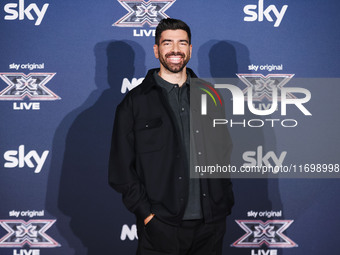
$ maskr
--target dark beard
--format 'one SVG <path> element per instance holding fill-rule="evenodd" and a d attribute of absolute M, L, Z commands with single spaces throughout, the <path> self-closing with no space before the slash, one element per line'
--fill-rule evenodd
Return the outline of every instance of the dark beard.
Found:
<path fill-rule="evenodd" d="M 160 52 L 158 52 L 159 54 L 159 60 L 162 65 L 169 71 L 173 73 L 178 73 L 182 71 L 189 61 L 190 59 L 189 57 L 185 58 L 185 54 L 183 53 L 174 53 L 172 52 L 165 55 L 166 59 L 167 58 L 171 56 L 181 56 L 184 60 L 183 64 L 181 65 L 178 64 L 178 65 L 170 66 L 166 63 L 165 59 L 161 56 Z"/>

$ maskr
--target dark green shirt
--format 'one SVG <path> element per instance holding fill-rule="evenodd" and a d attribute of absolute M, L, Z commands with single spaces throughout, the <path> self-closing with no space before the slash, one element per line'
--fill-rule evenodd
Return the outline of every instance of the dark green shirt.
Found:
<path fill-rule="evenodd" d="M 181 137 L 185 148 L 187 158 L 189 163 L 190 157 L 190 105 L 189 100 L 190 96 L 189 94 L 190 76 L 187 72 L 187 79 L 185 83 L 181 87 L 177 84 L 173 84 L 166 81 L 158 75 L 158 72 L 154 72 L 154 77 L 158 85 L 163 88 L 163 91 L 174 113 L 180 132 Z M 190 178 L 189 183 L 189 190 L 188 201 L 186 209 L 183 218 L 185 220 L 199 219 L 203 218 L 202 213 L 200 198 L 200 183 L 199 179 L 195 178 Z M 189 169 L 189 165 L 188 163 L 188 173 L 190 177 Z"/>

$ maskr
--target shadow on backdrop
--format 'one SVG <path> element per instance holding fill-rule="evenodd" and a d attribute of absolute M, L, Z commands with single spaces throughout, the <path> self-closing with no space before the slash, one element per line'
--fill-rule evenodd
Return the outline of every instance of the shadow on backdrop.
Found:
<path fill-rule="evenodd" d="M 86 101 L 78 108 L 69 113 L 63 120 L 56 131 L 53 144 L 53 154 L 48 185 L 49 185 L 46 203 L 46 207 L 53 216 L 58 219 L 57 226 L 59 232 L 76 255 L 134 254 L 136 242 L 125 241 L 128 245 L 120 240 L 122 225 L 127 223 L 130 227 L 134 221 L 132 214 L 128 214 L 121 201 L 121 197 L 109 187 L 107 178 L 108 172 L 108 160 L 111 142 L 111 136 L 115 109 L 124 96 L 121 92 L 122 80 L 127 77 L 130 82 L 133 77 L 143 77 L 145 73 L 145 53 L 143 48 L 137 43 L 130 41 L 109 41 L 97 43 L 94 49 L 96 60 L 95 81 L 97 88 L 91 93 Z"/>
<path fill-rule="evenodd" d="M 235 203 L 231 216 L 228 217 L 227 226 L 227 233 L 224 242 L 224 253 L 236 255 L 248 254 L 251 252 L 244 249 L 234 248 L 229 246 L 246 233 L 233 221 L 236 219 L 247 219 L 247 212 L 251 210 L 258 211 L 283 210 L 278 187 L 278 180 L 272 179 L 234 179 L 233 182 L 234 187 Z M 225 41 L 211 40 L 201 46 L 198 51 L 199 63 L 198 69 L 201 78 L 237 78 L 236 74 L 243 73 L 250 73 L 247 66 L 250 65 L 249 52 L 248 48 L 243 44 L 233 41 Z M 269 150 L 276 151 L 276 141 L 274 131 L 270 128 L 261 127 L 257 128 L 245 127 L 241 125 L 235 125 L 235 127 L 228 126 L 233 141 L 232 164 L 238 167 L 242 166 L 244 162 L 242 156 L 245 151 L 255 151 L 259 145 L 262 145 L 264 151 Z M 242 122 L 243 119 L 261 119 L 264 117 L 253 115 L 245 106 L 245 114 L 241 116 L 232 116 L 232 96 L 230 92 L 225 92 L 225 100 L 227 119 L 232 119 L 236 122 Z M 240 81 L 238 84 L 234 84 L 243 90 L 246 86 Z"/>

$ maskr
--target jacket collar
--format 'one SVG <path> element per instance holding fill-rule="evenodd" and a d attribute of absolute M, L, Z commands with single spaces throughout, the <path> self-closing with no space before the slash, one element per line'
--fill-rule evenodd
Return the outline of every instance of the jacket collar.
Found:
<path fill-rule="evenodd" d="M 153 75 L 155 71 L 158 72 L 159 72 L 160 69 L 158 68 L 154 68 L 156 69 L 150 69 L 147 74 L 141 85 L 139 85 L 139 86 L 144 94 L 149 92 L 154 86 L 158 86 L 155 79 Z M 189 72 L 191 78 L 197 78 L 197 75 L 189 68 L 187 68 L 187 72 Z"/>

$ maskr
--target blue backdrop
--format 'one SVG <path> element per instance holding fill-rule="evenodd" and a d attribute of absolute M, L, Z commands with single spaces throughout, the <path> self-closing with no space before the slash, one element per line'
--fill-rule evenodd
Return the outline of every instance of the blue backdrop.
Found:
<path fill-rule="evenodd" d="M 339 30 L 340 22 L 338 12 L 340 5 L 338 0 L 299 0 L 218 0 L 212 1 L 152 0 L 148 1 L 132 0 L 71 1 L 35 0 L 3 0 L 0 5 L 0 119 L 0 254 L 65 255 L 134 254 L 137 242 L 134 216 L 125 209 L 119 196 L 107 184 L 107 168 L 115 108 L 126 92 L 138 84 L 148 69 L 159 66 L 152 49 L 154 42 L 153 31 L 160 18 L 168 16 L 184 20 L 192 29 L 193 53 L 189 65 L 201 78 L 218 77 L 237 78 L 237 74 L 261 74 L 272 79 L 273 75 L 295 74 L 294 78 L 323 78 L 319 85 L 309 87 L 312 97 L 306 108 L 313 114 L 309 118 L 296 111 L 286 118 L 300 120 L 296 128 L 268 127 L 231 129 L 234 145 L 233 161 L 238 163 L 245 151 L 257 151 L 258 146 L 279 156 L 282 151 L 287 151 L 286 159 L 295 164 L 339 164 L 340 146 L 339 131 L 340 89 L 335 79 L 328 85 L 325 78 L 340 78 Z M 276 255 L 337 254 L 340 223 L 340 191 L 339 178 L 275 178 L 271 179 L 237 179 L 233 180 L 236 203 L 232 214 L 228 219 L 223 254 Z M 268 70 L 274 64 L 279 70 Z M 250 65 L 259 67 L 255 71 Z"/>

